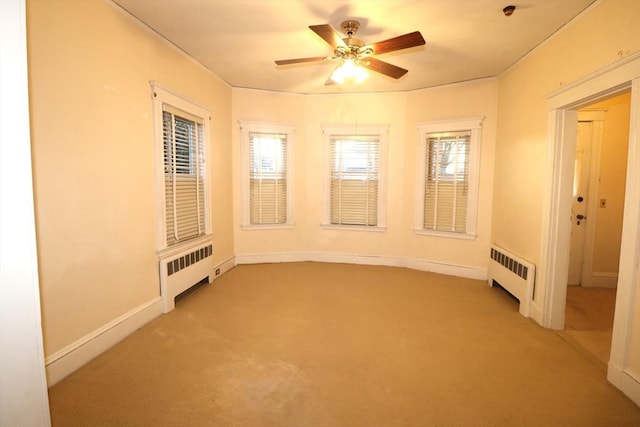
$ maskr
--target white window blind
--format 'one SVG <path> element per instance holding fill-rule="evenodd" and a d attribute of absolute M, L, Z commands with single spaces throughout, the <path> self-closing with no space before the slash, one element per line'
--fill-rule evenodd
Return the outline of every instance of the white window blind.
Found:
<path fill-rule="evenodd" d="M 339 135 L 331 135 L 330 140 L 330 224 L 342 225 L 378 226 L 378 213 L 380 150 L 380 140 L 378 136 Z"/>
<path fill-rule="evenodd" d="M 467 217 L 469 186 L 469 168 L 471 131 L 462 131 L 458 132 L 426 133 L 426 151 L 424 185 L 424 221 L 423 225 L 425 230 L 441 231 L 463 233 L 467 233 Z"/>
<path fill-rule="evenodd" d="M 475 239 L 477 235 L 477 224 L 482 126 L 483 117 L 454 120 L 437 121 L 420 124 L 418 130 L 417 180 L 414 231 L 419 234 L 464 239 Z"/>
<path fill-rule="evenodd" d="M 202 120 L 180 111 L 172 109 L 168 106 L 163 106 L 162 120 L 163 136 L 164 171 L 166 245 L 170 246 L 205 234 L 205 201 L 203 126 Z"/>
<path fill-rule="evenodd" d="M 287 224 L 287 134 L 275 133 L 249 132 L 249 160 L 250 166 L 249 175 L 249 208 L 250 224 Z"/>

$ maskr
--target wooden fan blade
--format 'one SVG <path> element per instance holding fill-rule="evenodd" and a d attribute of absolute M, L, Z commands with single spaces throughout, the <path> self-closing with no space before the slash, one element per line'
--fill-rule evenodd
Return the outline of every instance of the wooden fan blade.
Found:
<path fill-rule="evenodd" d="M 426 43 L 419 30 L 414 32 L 410 33 L 372 44 L 366 47 L 370 47 L 376 55 L 417 46 L 423 45 Z"/>
<path fill-rule="evenodd" d="M 302 58 L 283 60 L 277 60 L 274 62 L 278 65 L 285 65 L 303 63 L 318 62 L 322 62 L 330 58 L 326 57 L 309 57 L 307 58 Z"/>
<path fill-rule="evenodd" d="M 308 27 L 335 49 L 338 47 L 347 47 L 346 43 L 342 39 L 339 33 L 336 32 L 331 26 L 327 24 L 321 25 L 313 25 Z"/>
<path fill-rule="evenodd" d="M 371 70 L 388 76 L 397 79 L 401 77 L 408 72 L 408 70 L 377 59 L 375 58 L 369 57 L 359 63 L 366 68 Z"/>

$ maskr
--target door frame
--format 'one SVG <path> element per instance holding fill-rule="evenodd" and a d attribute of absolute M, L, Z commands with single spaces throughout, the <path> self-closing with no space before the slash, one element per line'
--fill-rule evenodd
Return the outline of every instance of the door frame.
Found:
<path fill-rule="evenodd" d="M 31 136 L 30 132 L 27 37 L 27 8 L 24 0 L 0 1 L 0 90 L 2 97 L 0 104 L 0 114 L 2 121 L 0 132 L 0 230 L 2 234 L 0 268 L 0 344 L 1 348 L 0 375 L 0 425 L 21 425 L 50 426 L 49 404 L 44 359 L 36 229 L 32 175 Z"/>
<path fill-rule="evenodd" d="M 548 155 L 546 179 L 546 188 L 550 189 L 544 196 L 541 250 L 538 283 L 542 298 L 538 322 L 551 329 L 562 329 L 564 325 L 564 313 L 566 298 L 566 282 L 568 267 L 571 193 L 573 178 L 578 112 L 579 108 L 631 88 L 631 108 L 624 213 L 618 282 L 610 362 L 608 368 L 608 380 L 640 403 L 640 381 L 636 379 L 637 373 L 630 374 L 625 370 L 630 347 L 635 297 L 638 285 L 638 270 L 637 261 L 640 257 L 640 52 L 637 52 L 548 95 Z"/>

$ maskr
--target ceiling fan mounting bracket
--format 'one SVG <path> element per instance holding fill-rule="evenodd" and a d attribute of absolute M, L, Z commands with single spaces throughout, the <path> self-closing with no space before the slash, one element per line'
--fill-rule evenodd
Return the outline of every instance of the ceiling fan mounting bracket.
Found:
<path fill-rule="evenodd" d="M 360 24 L 358 21 L 354 20 L 346 20 L 341 23 L 341 28 L 344 34 L 349 38 L 350 38 L 354 35 L 355 35 L 359 28 Z"/>

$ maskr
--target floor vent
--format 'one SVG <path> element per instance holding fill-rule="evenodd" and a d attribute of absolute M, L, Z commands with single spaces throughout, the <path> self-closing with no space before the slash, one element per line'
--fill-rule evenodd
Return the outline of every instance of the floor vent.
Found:
<path fill-rule="evenodd" d="M 533 300 L 535 280 L 535 265 L 532 263 L 498 246 L 492 245 L 490 252 L 490 259 L 488 271 L 488 281 L 490 286 L 494 286 L 494 282 L 498 284 L 516 298 L 517 298 L 520 304 L 519 311 L 524 317 L 529 317 L 530 313 L 530 307 Z"/>

